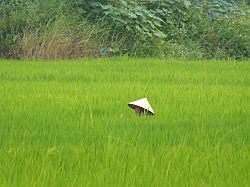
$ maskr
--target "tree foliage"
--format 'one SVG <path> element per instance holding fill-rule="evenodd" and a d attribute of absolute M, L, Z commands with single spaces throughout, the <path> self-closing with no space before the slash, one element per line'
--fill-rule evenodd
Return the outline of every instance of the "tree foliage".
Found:
<path fill-rule="evenodd" d="M 38 37 L 62 16 L 67 17 L 67 20 L 78 20 L 78 22 L 72 21 L 76 25 L 75 29 L 79 31 L 78 25 L 84 22 L 93 27 L 95 32 L 89 32 L 91 38 L 95 37 L 99 42 L 99 47 L 108 47 L 112 48 L 120 54 L 126 49 L 126 53 L 131 55 L 154 56 L 158 54 L 165 54 L 170 51 L 166 45 L 174 46 L 178 45 L 187 47 L 194 46 L 193 50 L 198 50 L 204 58 L 228 57 L 239 58 L 250 57 L 249 47 L 250 43 L 249 34 L 249 7 L 246 1 L 242 0 L 146 0 L 46 0 L 42 1 L 36 0 L 0 0 L 0 42 L 1 56 L 21 56 L 16 54 L 22 53 L 22 48 L 19 41 L 22 39 L 25 32 L 38 32 Z M 222 54 L 218 55 L 219 50 Z M 171 49 L 175 50 L 175 46 Z M 84 34 L 86 30 L 83 29 Z"/>

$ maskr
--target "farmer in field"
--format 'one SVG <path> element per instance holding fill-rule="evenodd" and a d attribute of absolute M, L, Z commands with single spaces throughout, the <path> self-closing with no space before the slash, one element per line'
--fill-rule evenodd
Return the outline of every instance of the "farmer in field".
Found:
<path fill-rule="evenodd" d="M 148 98 L 145 98 L 135 101 L 129 103 L 128 106 L 135 110 L 135 113 L 140 116 L 145 115 L 155 115 L 155 114 L 152 108 L 147 99 Z"/>

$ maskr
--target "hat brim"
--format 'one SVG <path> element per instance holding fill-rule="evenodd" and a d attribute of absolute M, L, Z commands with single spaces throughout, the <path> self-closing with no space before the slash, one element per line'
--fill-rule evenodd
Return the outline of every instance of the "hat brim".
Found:
<path fill-rule="evenodd" d="M 151 115 L 156 115 L 150 111 L 149 110 L 139 106 L 132 104 L 128 104 L 129 107 L 133 109 L 135 109 L 137 107 L 143 110 L 148 114 Z"/>

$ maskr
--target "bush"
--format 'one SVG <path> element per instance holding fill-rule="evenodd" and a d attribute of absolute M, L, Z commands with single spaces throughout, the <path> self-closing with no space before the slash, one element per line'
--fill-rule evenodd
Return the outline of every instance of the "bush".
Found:
<path fill-rule="evenodd" d="M 22 56 L 20 58 L 27 59 L 64 59 L 84 57 L 89 56 L 93 56 L 97 53 L 99 46 L 97 46 L 98 42 L 91 36 L 91 32 L 93 32 L 94 28 L 90 28 L 88 24 L 77 21 L 77 17 L 75 17 L 74 21 L 70 20 L 64 16 L 62 16 L 50 23 L 44 28 L 40 28 L 36 30 L 29 30 L 25 31 L 22 37 L 18 46 L 20 47 Z"/>
<path fill-rule="evenodd" d="M 5 49 L 1 55 L 9 57 L 21 57 L 21 51 L 19 50 L 18 43 L 27 29 L 30 30 L 44 27 L 50 22 L 54 20 L 63 12 L 67 9 L 66 0 L 46 0 L 42 1 L 36 0 L 3 0 L 0 4 L 0 37 L 1 35 L 0 42 L 0 46 Z"/>
<path fill-rule="evenodd" d="M 235 59 L 250 58 L 250 23 L 248 18 L 243 17 L 239 17 L 227 18 L 217 18 L 212 20 L 208 22 L 204 22 L 199 36 L 197 36 L 198 41 L 205 52 L 205 58 L 237 58 Z"/>
<path fill-rule="evenodd" d="M 55 58 L 76 58 L 86 56 L 99 56 L 99 51 L 103 48 L 113 55 L 121 55 L 125 54 L 133 56 L 169 58 L 234 58 L 241 59 L 250 57 L 249 44 L 249 7 L 244 0 L 232 1 L 234 0 L 212 0 L 208 1 L 192 0 L 116 0 L 48 0 L 41 1 L 35 0 L 1 0 L 0 7 L 0 56 L 19 58 L 44 58 L 48 59 Z"/>

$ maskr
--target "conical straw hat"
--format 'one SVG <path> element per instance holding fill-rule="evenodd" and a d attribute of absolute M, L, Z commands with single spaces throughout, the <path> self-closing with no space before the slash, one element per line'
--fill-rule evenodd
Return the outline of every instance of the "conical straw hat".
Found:
<path fill-rule="evenodd" d="M 136 106 L 146 110 L 147 111 L 154 115 L 155 114 L 152 108 L 147 99 L 148 98 L 142 98 L 144 99 L 140 99 L 129 103 L 128 106 L 134 109 Z"/>

